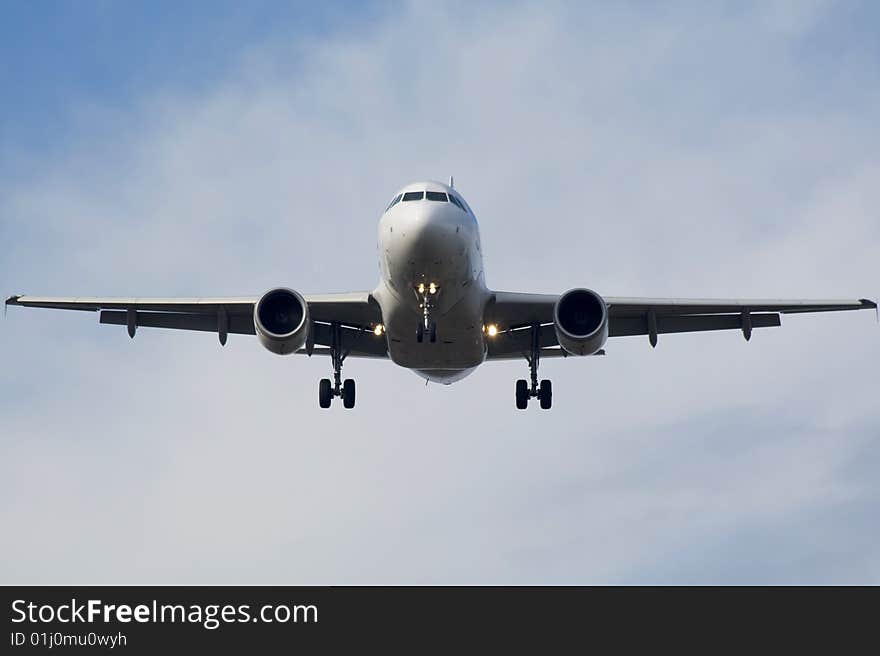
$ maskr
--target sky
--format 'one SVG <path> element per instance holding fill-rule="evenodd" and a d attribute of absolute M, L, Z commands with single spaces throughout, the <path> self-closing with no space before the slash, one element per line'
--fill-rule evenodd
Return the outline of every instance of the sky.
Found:
<path fill-rule="evenodd" d="M 375 225 L 395 190 L 413 179 L 454 179 L 480 220 L 487 283 L 492 289 L 554 293 L 585 285 L 609 296 L 856 298 L 880 296 L 880 131 L 880 17 L 875 3 L 806 1 L 739 3 L 322 3 L 94 3 L 2 3 L 0 22 L 0 292 L 42 295 L 255 295 L 280 284 L 308 293 L 374 289 L 378 280 Z M 528 373 L 525 362 L 492 362 L 453 386 L 431 385 L 389 362 L 348 359 L 343 373 L 358 380 L 358 407 L 318 409 L 317 381 L 331 372 L 327 359 L 274 356 L 248 336 L 231 336 L 225 348 L 210 334 L 142 329 L 132 341 L 123 328 L 99 325 L 93 314 L 12 308 L 0 325 L 0 583 L 527 584 L 604 583 L 880 583 L 880 429 L 878 423 L 880 328 L 873 312 L 784 317 L 782 328 L 757 330 L 748 344 L 735 332 L 662 336 L 656 350 L 643 338 L 612 339 L 603 358 L 549 360 L 540 369 L 554 384 L 553 411 L 514 409 L 514 381 Z"/>

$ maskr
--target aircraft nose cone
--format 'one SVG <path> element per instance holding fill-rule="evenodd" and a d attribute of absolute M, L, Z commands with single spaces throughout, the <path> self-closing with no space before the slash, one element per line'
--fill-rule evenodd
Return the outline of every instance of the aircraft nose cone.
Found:
<path fill-rule="evenodd" d="M 411 239 L 411 248 L 427 257 L 440 257 L 447 248 L 455 233 L 455 228 L 436 220 L 430 216 L 424 216 L 414 221 L 407 234 Z"/>
<path fill-rule="evenodd" d="M 411 203 L 401 202 L 399 210 L 388 217 L 387 223 L 380 228 L 384 252 L 383 259 L 387 271 L 401 288 L 416 284 L 420 281 L 434 281 L 450 287 L 450 277 L 461 276 L 467 268 L 467 241 L 471 234 L 465 230 L 461 211 L 453 205 L 444 202 L 422 201 Z"/>

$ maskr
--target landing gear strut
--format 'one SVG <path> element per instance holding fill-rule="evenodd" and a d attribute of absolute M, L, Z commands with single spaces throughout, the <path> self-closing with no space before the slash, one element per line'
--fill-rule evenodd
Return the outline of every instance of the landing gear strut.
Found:
<path fill-rule="evenodd" d="M 319 407 L 324 408 L 329 408 L 334 397 L 341 397 L 345 408 L 349 409 L 355 406 L 355 382 L 352 378 L 342 381 L 341 372 L 343 363 L 348 353 L 342 351 L 342 343 L 341 326 L 337 323 L 332 323 L 331 328 L 332 336 L 331 357 L 334 374 L 333 382 L 326 378 L 319 380 Z"/>
<path fill-rule="evenodd" d="M 540 356 L 540 326 L 536 324 L 531 327 L 531 344 L 530 353 L 526 357 L 530 371 L 530 381 L 522 379 L 516 381 L 516 408 L 522 410 L 527 409 L 528 401 L 532 398 L 537 398 L 542 409 L 550 409 L 552 405 L 552 384 L 550 380 L 544 379 L 538 383 L 538 368 Z"/>
<path fill-rule="evenodd" d="M 435 343 L 437 339 L 437 330 L 436 323 L 432 318 L 431 314 L 434 307 L 434 300 L 440 289 L 434 283 L 430 283 L 427 287 L 424 283 L 420 283 L 415 291 L 418 298 L 423 315 L 421 321 L 417 327 L 417 343 L 423 343 L 426 333 L 431 343 Z"/>

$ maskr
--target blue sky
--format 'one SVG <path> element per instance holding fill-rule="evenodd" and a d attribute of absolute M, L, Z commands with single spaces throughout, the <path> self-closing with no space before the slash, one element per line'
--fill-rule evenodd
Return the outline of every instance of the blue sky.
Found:
<path fill-rule="evenodd" d="M 0 70 L 0 92 L 3 102 L 0 142 L 26 149 L 45 148 L 74 131 L 77 104 L 98 104 L 128 109 L 145 95 L 163 91 L 198 93 L 213 86 L 253 46 L 275 41 L 312 40 L 362 32 L 396 12 L 406 12 L 407 3 L 336 2 L 328 3 L 258 1 L 245 4 L 221 0 L 214 2 L 177 3 L 160 1 L 147 3 L 88 2 L 4 3 L 0 34 L 0 55 L 6 64 Z M 822 13 L 822 21 L 784 46 L 806 66 L 824 75 L 824 86 L 812 89 L 811 102 L 837 105 L 859 80 L 849 67 L 876 67 L 879 48 L 874 29 L 878 17 L 875 3 L 851 2 Z M 692 61 L 679 82 L 698 82 L 701 76 L 716 74 L 716 62 L 711 57 Z M 782 87 L 763 94 L 762 102 L 778 102 L 790 112 L 800 98 L 789 94 L 792 90 Z M 618 11 L 660 17 L 678 9 L 636 3 Z M 735 3 L 718 12 L 716 7 L 705 13 L 739 22 L 749 9 Z M 709 47 L 724 47 L 715 41 L 716 35 L 708 25 L 703 34 Z M 464 20 L 469 14 L 464 5 L 450 5 Z M 295 58 L 285 63 L 294 71 L 299 64 Z M 781 15 L 796 6 L 794 2 L 777 11 Z M 689 7 L 697 18 L 705 10 Z M 729 103 L 730 99 L 719 96 L 717 102 Z M 741 98 L 740 102 L 754 102 L 756 98 Z"/>
<path fill-rule="evenodd" d="M 490 287 L 556 294 L 582 284 L 609 295 L 875 298 L 880 292 L 880 133 L 880 44 L 874 3 L 780 2 L 708 6 L 704 3 L 356 4 L 195 3 L 181 12 L 173 3 L 5 3 L 0 11 L 0 240 L 0 280 L 4 293 L 75 295 L 239 295 L 287 285 L 307 293 L 370 289 L 376 285 L 375 223 L 394 190 L 413 179 L 454 177 L 479 218 Z M 347 362 L 346 373 L 358 379 L 358 406 L 352 413 L 318 411 L 315 386 L 330 370 L 325 360 L 274 357 L 252 340 L 233 336 L 224 349 L 211 336 L 141 330 L 134 341 L 88 314 L 11 309 L 0 330 L 0 523 L 22 527 L 2 543 L 1 582 L 460 583 L 674 582 L 878 582 L 876 471 L 880 450 L 876 416 L 880 331 L 871 313 L 785 318 L 781 329 L 758 331 L 748 345 L 736 334 L 665 336 L 655 351 L 641 338 L 614 339 L 605 358 L 546 362 L 541 372 L 555 382 L 552 413 L 514 411 L 513 386 L 525 363 L 492 363 L 450 388 L 430 385 L 387 362 Z"/>
<path fill-rule="evenodd" d="M 0 31 L 0 56 L 6 64 L 0 69 L 0 91 L 3 107 L 0 135 L 4 143 L 26 148 L 45 148 L 77 128 L 70 110 L 80 103 L 129 108 L 141 97 L 163 89 L 198 93 L 214 84 L 237 60 L 244 49 L 271 39 L 318 38 L 355 29 L 381 15 L 383 8 L 360 2 L 323 3 L 254 1 L 245 4 L 229 1 L 180 3 L 160 1 L 139 3 L 54 1 L 35 3 L 3 3 Z"/>

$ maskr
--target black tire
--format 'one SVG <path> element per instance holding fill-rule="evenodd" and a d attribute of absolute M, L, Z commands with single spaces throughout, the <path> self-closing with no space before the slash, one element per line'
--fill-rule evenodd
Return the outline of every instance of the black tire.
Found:
<path fill-rule="evenodd" d="M 424 338 L 424 327 L 422 323 L 419 323 L 417 327 L 417 333 L 416 337 L 418 343 L 422 343 Z"/>
<path fill-rule="evenodd" d="M 523 410 L 527 408 L 529 396 L 529 390 L 527 380 L 521 379 L 516 381 L 516 409 Z"/>
<path fill-rule="evenodd" d="M 430 341 L 431 343 L 435 343 L 437 339 L 437 330 L 436 323 L 432 323 L 431 325 L 430 332 Z"/>
<path fill-rule="evenodd" d="M 319 406 L 322 408 L 329 408 L 332 400 L 332 394 L 331 381 L 325 378 L 320 380 L 319 385 Z"/>
<path fill-rule="evenodd" d="M 343 382 L 342 393 L 343 404 L 345 408 L 350 409 L 355 406 L 355 381 L 352 379 L 347 379 Z"/>
<path fill-rule="evenodd" d="M 552 404 L 552 385 L 550 380 L 545 379 L 541 381 L 539 389 L 539 395 L 540 407 L 546 410 L 551 408 Z"/>

